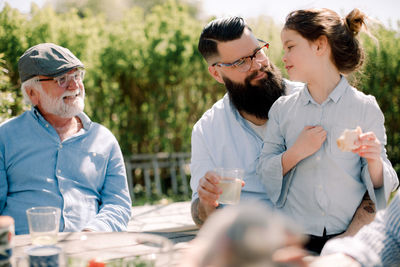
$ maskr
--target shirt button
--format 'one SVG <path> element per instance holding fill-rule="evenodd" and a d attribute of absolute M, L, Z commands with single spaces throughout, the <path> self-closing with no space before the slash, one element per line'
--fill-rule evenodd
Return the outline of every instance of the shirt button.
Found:
<path fill-rule="evenodd" d="M 61 143 L 59 146 L 60 149 L 64 147 L 63 146 Z"/>
<path fill-rule="evenodd" d="M 45 125 L 47 129 L 49 126 L 48 124 Z"/>
<path fill-rule="evenodd" d="M 59 168 L 57 171 L 60 175 L 61 171 Z"/>
<path fill-rule="evenodd" d="M 94 152 L 92 153 L 93 157 L 96 157 L 96 153 Z"/>

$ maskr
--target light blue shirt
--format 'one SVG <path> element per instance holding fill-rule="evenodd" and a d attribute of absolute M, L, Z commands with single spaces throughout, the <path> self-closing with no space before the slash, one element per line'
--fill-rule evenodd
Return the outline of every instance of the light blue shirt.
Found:
<path fill-rule="evenodd" d="M 368 225 L 363 227 L 354 237 L 348 237 L 329 241 L 324 247 L 320 255 L 326 255 L 336 253 L 343 253 L 352 257 L 360 263 L 364 267 L 391 266 L 396 267 L 400 266 L 400 190 L 396 194 L 396 195 L 386 210 L 383 210 L 377 213 L 374 221 Z"/>
<path fill-rule="evenodd" d="M 241 193 L 241 202 L 249 200 L 256 201 L 258 200 L 271 205 L 268 195 L 267 196 L 265 187 L 256 173 L 256 167 L 263 143 L 262 139 L 239 113 L 229 100 L 228 93 L 223 98 L 215 103 L 212 108 L 205 112 L 201 118 L 193 127 L 191 143 L 192 144 L 191 155 L 191 188 L 193 193 L 192 200 L 198 198 L 197 189 L 200 179 L 204 176 L 207 171 L 213 170 L 217 167 L 234 168 L 241 168 L 245 170 L 244 180 L 245 184 Z M 287 91 L 290 93 L 298 89 L 302 84 L 290 82 L 286 81 Z"/>
<path fill-rule="evenodd" d="M 292 218 L 304 228 L 306 234 L 321 236 L 325 227 L 328 235 L 340 233 L 346 230 L 366 191 L 379 209 L 385 208 L 390 193 L 399 185 L 397 175 L 387 157 L 385 148 L 386 142 L 386 135 L 384 125 L 384 117 L 374 97 L 363 93 L 350 86 L 343 76 L 339 83 L 323 104 L 316 103 L 311 96 L 306 85 L 299 92 L 279 98 L 270 109 L 265 139 L 257 171 L 261 174 L 262 180 L 273 203 L 287 215 Z M 383 186 L 374 190 L 370 177 L 366 160 L 351 152 L 341 152 L 337 146 L 336 140 L 345 129 L 353 129 L 360 125 L 363 132 L 373 131 L 382 145 L 383 173 Z M 327 132 L 327 137 L 325 141 L 317 152 L 301 161 L 289 172 L 283 178 L 281 159 L 283 153 L 294 144 L 298 136 L 305 126 L 316 126 L 321 125 Z"/>
<path fill-rule="evenodd" d="M 109 130 L 99 124 L 93 122 L 83 113 L 78 115 L 84 127 L 76 134 L 62 142 L 54 128 L 46 121 L 36 109 L 31 110 L 0 125 L 0 214 L 12 216 L 15 221 L 15 234 L 25 234 L 29 233 L 26 213 L 27 209 L 36 206 L 55 206 L 61 209 L 60 231 L 78 231 L 87 228 L 97 231 L 125 231 L 130 217 L 131 202 L 128 190 L 124 163 L 118 142 Z"/>

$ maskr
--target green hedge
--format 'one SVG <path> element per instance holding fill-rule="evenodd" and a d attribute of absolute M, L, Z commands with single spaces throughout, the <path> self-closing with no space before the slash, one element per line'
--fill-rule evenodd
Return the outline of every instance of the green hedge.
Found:
<path fill-rule="evenodd" d="M 137 7 L 127 10 L 119 20 L 107 20 L 106 16 L 85 11 L 71 10 L 66 13 L 57 13 L 51 8 L 40 9 L 34 5 L 30 14 L 23 14 L 7 5 L 0 13 L 0 89 L 1 97 L 0 120 L 21 114 L 25 109 L 19 89 L 20 83 L 18 78 L 17 65 L 18 58 L 30 46 L 43 42 L 52 42 L 67 47 L 85 63 L 87 71 L 85 82 L 87 97 L 85 110 L 92 119 L 105 125 L 114 133 L 119 141 L 124 154 L 184 151 L 190 151 L 190 137 L 192 127 L 205 110 L 224 94 L 225 89 L 210 77 L 205 63 L 197 51 L 197 43 L 201 30 L 207 21 L 202 21 L 193 16 L 193 8 L 180 3 L 176 0 L 170 0 L 162 5 L 156 6 L 149 12 Z M 398 174 L 400 170 L 399 131 L 400 123 L 398 114 L 400 90 L 400 40 L 398 31 L 380 27 L 373 31 L 379 41 L 378 46 L 371 38 L 363 38 L 368 59 L 361 75 L 355 75 L 360 81 L 357 87 L 364 92 L 375 95 L 385 115 L 388 141 L 387 149 L 389 156 Z M 267 40 L 271 43 L 269 55 L 272 61 L 282 68 L 280 34 L 280 26 L 266 16 L 248 22 L 259 38 Z"/>

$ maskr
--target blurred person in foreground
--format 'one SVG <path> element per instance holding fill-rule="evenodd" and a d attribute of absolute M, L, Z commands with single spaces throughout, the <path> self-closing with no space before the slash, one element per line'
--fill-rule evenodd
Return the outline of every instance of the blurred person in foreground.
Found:
<path fill-rule="evenodd" d="M 28 234 L 26 212 L 28 208 L 39 206 L 53 206 L 61 209 L 60 231 L 125 231 L 130 217 L 131 202 L 128 190 L 124 162 L 118 142 L 111 132 L 101 125 L 91 121 L 83 111 L 85 91 L 83 81 L 85 71 L 82 62 L 66 48 L 50 43 L 42 43 L 28 49 L 19 59 L 18 66 L 23 97 L 32 105 L 31 110 L 0 125 L 0 214 L 12 216 L 15 221 L 15 234 Z"/>
<path fill-rule="evenodd" d="M 388 207 L 384 210 L 378 212 L 373 222 L 363 228 L 353 237 L 346 237 L 329 241 L 323 248 L 321 255 L 325 255 L 321 258 L 337 255 L 345 255 L 346 257 L 354 259 L 364 267 L 389 266 L 391 267 L 400 266 L 400 192 L 398 191 Z"/>
<path fill-rule="evenodd" d="M 189 247 L 184 254 L 181 266 L 192 267 L 201 267 L 205 266 L 212 267 L 250 267 L 261 266 L 265 267 L 282 266 L 302 266 L 303 263 L 298 255 L 304 256 L 300 248 L 306 237 L 302 235 L 300 230 L 290 221 L 269 209 L 259 203 L 252 203 L 248 202 L 218 210 L 209 217 L 195 239 L 189 243 Z M 273 260 L 275 252 L 290 256 L 286 263 L 278 263 Z M 298 258 L 297 262 L 294 258 Z"/>
<path fill-rule="evenodd" d="M 194 222 L 199 226 L 203 224 L 211 213 L 219 206 L 218 199 L 221 191 L 217 186 L 220 178 L 212 171 L 218 167 L 230 167 L 241 168 L 245 170 L 244 183 L 241 194 L 241 202 L 250 200 L 262 203 L 269 207 L 274 207 L 266 190 L 269 184 L 262 180 L 256 172 L 256 168 L 261 151 L 267 126 L 269 108 L 280 96 L 298 91 L 304 87 L 304 83 L 294 83 L 282 78 L 279 70 L 269 60 L 265 52 L 269 44 L 256 38 L 244 20 L 239 17 L 228 17 L 213 20 L 204 27 L 199 40 L 198 48 L 208 64 L 209 73 L 216 81 L 225 85 L 227 94 L 210 108 L 194 126 L 192 133 L 191 186 L 193 192 L 191 211 Z M 364 225 L 373 220 L 374 214 L 374 203 L 367 198 L 362 202 L 357 210 L 351 223 L 343 235 L 353 235 Z"/>
<path fill-rule="evenodd" d="M 288 218 L 279 213 L 273 211 L 258 203 L 247 202 L 234 206 L 229 206 L 212 213 L 202 227 L 194 240 L 184 245 L 182 260 L 179 266 L 186 267 L 307 267 L 361 267 L 360 263 L 351 257 L 342 253 L 336 253 L 325 256 L 311 256 L 303 248 L 308 238 L 300 227 Z"/>

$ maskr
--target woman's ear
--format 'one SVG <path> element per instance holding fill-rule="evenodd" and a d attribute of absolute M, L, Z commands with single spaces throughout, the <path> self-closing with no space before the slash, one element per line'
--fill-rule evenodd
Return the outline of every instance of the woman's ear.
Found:
<path fill-rule="evenodd" d="M 219 72 L 217 71 L 216 66 L 211 66 L 211 64 L 208 68 L 208 70 L 212 77 L 214 77 L 215 80 L 220 83 L 224 84 L 224 82 Z"/>
<path fill-rule="evenodd" d="M 327 37 L 325 35 L 321 35 L 315 42 L 315 43 L 317 50 L 316 49 L 317 55 L 321 55 L 325 53 L 329 50 L 329 45 Z"/>

